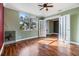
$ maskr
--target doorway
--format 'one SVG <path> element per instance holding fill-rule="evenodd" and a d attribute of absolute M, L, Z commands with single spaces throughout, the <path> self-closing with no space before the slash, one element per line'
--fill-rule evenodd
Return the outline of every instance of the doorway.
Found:
<path fill-rule="evenodd" d="M 47 37 L 51 36 L 55 36 L 58 37 L 59 31 L 59 18 L 54 18 L 56 19 L 51 19 L 46 21 L 47 26 L 46 24 L 47 27 L 46 28 L 46 35 Z"/>
<path fill-rule="evenodd" d="M 54 33 L 59 33 L 59 21 L 57 20 L 58 21 L 53 21 L 54 25 Z"/>

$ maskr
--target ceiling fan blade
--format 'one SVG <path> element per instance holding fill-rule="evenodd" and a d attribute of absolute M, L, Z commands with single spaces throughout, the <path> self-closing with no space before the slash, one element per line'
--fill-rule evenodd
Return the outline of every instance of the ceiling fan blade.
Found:
<path fill-rule="evenodd" d="M 49 7 L 53 7 L 53 5 L 49 5 L 51 6 L 46 6 Z"/>
<path fill-rule="evenodd" d="M 43 6 L 41 5 L 37 5 L 41 7 Z"/>
<path fill-rule="evenodd" d="M 40 10 L 44 9 L 44 7 L 40 9 Z"/>

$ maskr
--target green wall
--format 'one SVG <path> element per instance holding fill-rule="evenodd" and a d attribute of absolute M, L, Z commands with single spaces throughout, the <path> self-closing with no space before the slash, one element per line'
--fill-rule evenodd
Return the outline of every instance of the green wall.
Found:
<path fill-rule="evenodd" d="M 49 33 L 53 33 L 53 21 L 49 20 L 48 23 L 49 21 L 49 25 L 48 28 L 49 26 L 48 30 L 49 28 Z"/>
<path fill-rule="evenodd" d="M 75 14 L 71 15 L 71 26 L 70 24 L 71 28 L 71 41 L 76 42 L 78 42 L 79 44 L 79 14 Z"/>
<path fill-rule="evenodd" d="M 12 10 L 7 8 L 5 8 L 4 11 L 4 20 L 5 28 L 4 26 L 6 32 L 7 31 L 16 31 L 16 40 L 27 38 L 32 37 L 36 37 L 37 36 L 38 38 L 38 28 L 37 30 L 29 31 L 23 31 L 19 29 L 20 25 L 19 24 L 19 11 Z M 34 19 L 37 21 L 38 24 L 38 18 Z M 31 14 L 31 16 L 32 16 L 32 15 Z M 38 26 L 38 25 L 37 24 L 37 26 Z"/>

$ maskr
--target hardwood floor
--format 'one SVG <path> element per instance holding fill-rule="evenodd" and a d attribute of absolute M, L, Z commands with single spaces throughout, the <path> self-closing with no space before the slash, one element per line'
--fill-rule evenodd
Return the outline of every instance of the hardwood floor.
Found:
<path fill-rule="evenodd" d="M 2 53 L 2 56 L 79 56 L 79 46 L 77 45 L 71 44 L 67 44 L 63 42 L 59 42 L 57 38 L 58 37 L 49 37 L 45 38 L 39 38 L 27 40 L 21 41 L 13 44 L 5 45 L 4 49 Z"/>

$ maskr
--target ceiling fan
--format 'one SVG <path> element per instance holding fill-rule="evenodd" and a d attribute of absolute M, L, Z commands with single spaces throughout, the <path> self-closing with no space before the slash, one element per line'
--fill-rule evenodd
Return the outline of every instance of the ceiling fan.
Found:
<path fill-rule="evenodd" d="M 41 10 L 45 8 L 46 11 L 48 11 L 48 7 L 53 7 L 53 5 L 48 5 L 51 3 L 45 3 L 41 5 L 37 5 L 43 8 L 39 9 Z"/>

